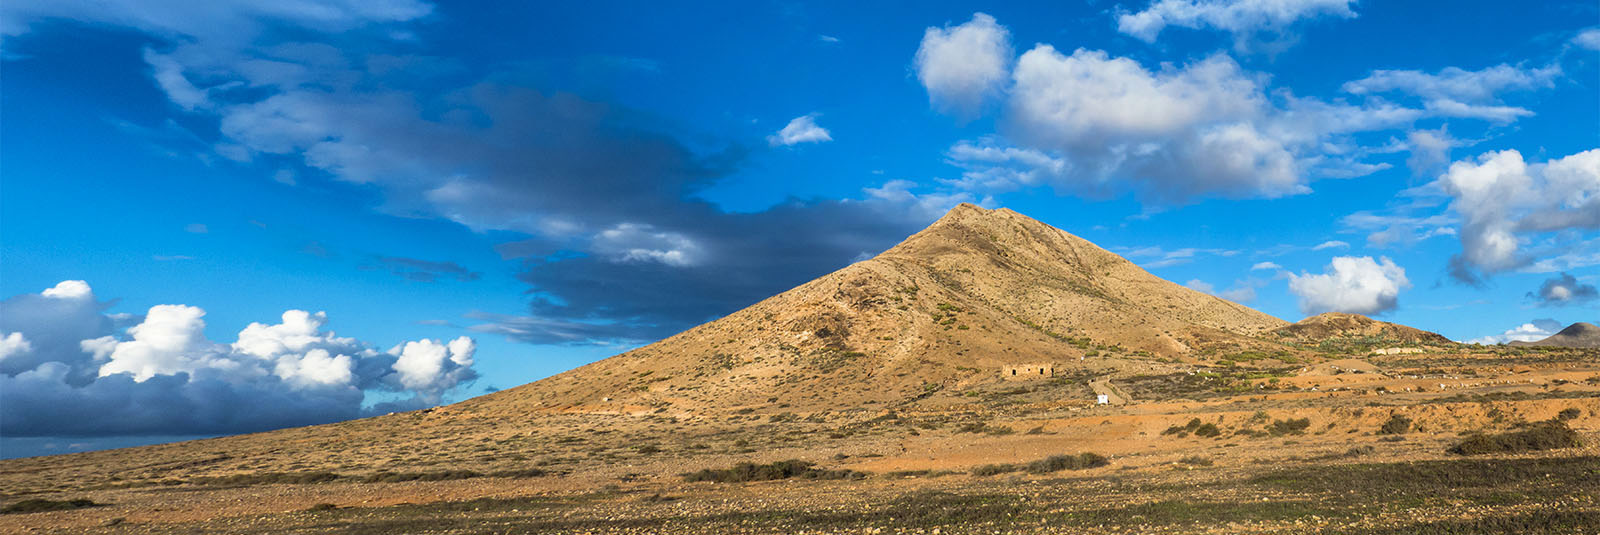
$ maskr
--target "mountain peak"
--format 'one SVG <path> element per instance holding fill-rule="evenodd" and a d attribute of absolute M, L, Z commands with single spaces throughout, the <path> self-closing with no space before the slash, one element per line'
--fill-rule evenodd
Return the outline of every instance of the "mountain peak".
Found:
<path fill-rule="evenodd" d="M 650 345 L 534 383 L 465 402 L 461 409 L 509 413 L 531 407 L 588 411 L 695 411 L 772 403 L 787 404 L 797 411 L 880 404 L 887 406 L 927 402 L 927 384 L 962 387 L 997 381 L 1006 367 L 1047 365 L 1059 370 L 1151 358 L 1197 361 L 1234 352 L 1277 348 L 1258 336 L 1288 323 L 1254 310 L 1156 277 L 1123 258 L 1078 237 L 1013 211 L 961 204 L 928 227 L 876 257 L 850 265 L 711 322 Z"/>

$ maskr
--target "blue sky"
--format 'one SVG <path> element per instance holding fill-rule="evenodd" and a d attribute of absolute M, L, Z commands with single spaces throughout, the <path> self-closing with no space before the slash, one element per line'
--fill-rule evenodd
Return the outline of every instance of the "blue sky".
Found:
<path fill-rule="evenodd" d="M 1600 11 L 1593 2 L 1351 2 L 1340 0 L 1065 2 L 1043 7 L 1008 3 L 593 3 L 263 2 L 244 0 L 197 7 L 181 2 L 11 1 L 0 7 L 0 322 L 0 455 L 10 457 L 315 423 L 457 400 L 538 379 L 677 332 L 885 249 L 960 202 L 1009 207 L 1115 250 L 1162 277 L 1227 297 L 1290 321 L 1328 310 L 1360 312 L 1473 341 L 1536 337 L 1571 322 L 1597 320 L 1600 249 Z"/>

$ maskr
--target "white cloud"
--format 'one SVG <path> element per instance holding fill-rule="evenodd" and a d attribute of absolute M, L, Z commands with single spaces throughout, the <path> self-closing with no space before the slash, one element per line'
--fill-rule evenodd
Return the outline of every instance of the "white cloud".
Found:
<path fill-rule="evenodd" d="M 1502 344 L 1514 341 L 1532 342 L 1544 339 L 1558 332 L 1562 328 L 1562 324 L 1552 319 L 1536 319 L 1531 322 L 1515 327 L 1497 335 L 1489 335 L 1469 340 L 1464 342 L 1488 345 Z"/>
<path fill-rule="evenodd" d="M 146 49 L 143 57 L 152 70 L 152 76 L 171 101 L 187 110 L 192 110 L 209 106 L 209 100 L 205 91 L 194 86 L 186 77 L 183 66 L 171 57 Z"/>
<path fill-rule="evenodd" d="M 400 355 L 393 367 L 399 375 L 399 382 L 409 389 L 426 392 L 440 392 L 462 382 L 460 375 L 470 369 L 476 349 L 476 343 L 467 337 L 460 337 L 447 343 L 427 339 L 406 343 L 392 352 Z"/>
<path fill-rule="evenodd" d="M 1256 299 L 1257 295 L 1254 287 L 1250 286 L 1239 286 L 1222 292 L 1215 295 L 1221 298 L 1240 303 L 1247 303 Z"/>
<path fill-rule="evenodd" d="M 1410 156 L 1407 161 L 1407 165 L 1415 176 L 1422 176 L 1430 174 L 1442 169 L 1449 161 L 1449 150 L 1461 143 L 1453 139 L 1444 127 L 1437 130 L 1415 130 L 1407 133 L 1407 145 L 1410 151 Z"/>
<path fill-rule="evenodd" d="M 1503 64 L 1476 71 L 1470 71 L 1455 67 L 1447 67 L 1434 74 L 1413 70 L 1377 70 L 1365 78 L 1344 83 L 1341 90 L 1356 95 L 1374 95 L 1388 93 L 1399 93 L 1420 97 L 1429 111 L 1438 116 L 1449 117 L 1474 118 L 1503 123 L 1533 114 L 1530 110 L 1499 104 L 1499 96 L 1503 93 L 1553 87 L 1555 79 L 1562 74 L 1559 66 L 1553 64 L 1545 67 L 1528 69 Z"/>
<path fill-rule="evenodd" d="M 1183 285 L 1190 289 L 1208 294 L 1215 294 L 1215 287 L 1211 284 L 1198 279 L 1191 279 Z"/>
<path fill-rule="evenodd" d="M 1506 123 L 1531 113 L 1498 101 L 1502 93 L 1551 87 L 1560 67 L 1522 68 L 1503 65 L 1474 72 L 1452 67 L 1432 74 L 1415 71 L 1378 71 L 1342 86 L 1349 93 L 1363 98 L 1357 103 L 1295 96 L 1290 90 L 1268 88 L 1269 75 L 1244 71 L 1232 58 L 1220 53 L 1185 65 L 1146 66 L 1130 58 L 1112 56 L 1101 50 L 1077 49 L 1068 54 L 1041 43 L 1019 56 L 1011 71 L 1011 84 L 989 83 L 987 93 L 1003 96 L 1000 134 L 956 143 L 949 149 L 947 162 L 962 169 L 962 179 L 946 182 L 966 189 L 994 193 L 1045 183 L 1063 193 L 1105 198 L 1131 191 L 1148 202 L 1182 203 L 1198 197 L 1271 198 L 1307 193 L 1314 179 L 1360 177 L 1392 167 L 1392 163 L 1363 161 L 1370 156 L 1404 150 L 1408 145 L 1392 138 L 1388 144 L 1373 145 L 1363 133 L 1414 128 L 1416 121 L 1427 118 L 1464 118 Z M 1452 141 L 1443 130 L 1417 131 L 1410 136 L 1414 168 L 1441 164 Z M 1288 17 L 1310 4 L 1263 1 L 1227 3 L 1158 2 L 1146 16 L 1185 6 L 1206 10 L 1282 10 Z M 1414 103 L 1401 104 L 1385 99 L 1388 94 L 1415 96 Z M 1345 10 L 1350 2 L 1321 2 L 1327 7 Z"/>
<path fill-rule="evenodd" d="M 1235 287 L 1219 292 L 1214 285 L 1198 279 L 1192 279 L 1183 285 L 1190 289 L 1232 301 L 1242 303 L 1252 301 L 1256 298 L 1255 286 L 1259 281 L 1247 280 L 1236 281 Z"/>
<path fill-rule="evenodd" d="M 914 64 L 919 81 L 928 91 L 931 105 L 945 112 L 964 117 L 975 117 L 981 110 L 986 99 L 999 94 L 1003 90 L 1012 56 L 1009 32 L 991 16 L 983 13 L 975 13 L 971 21 L 953 27 L 927 28 L 914 59 Z"/>
<path fill-rule="evenodd" d="M 1455 162 L 1436 182 L 1437 187 L 1452 199 L 1449 209 L 1459 215 L 1463 222 L 1460 233 L 1463 251 L 1454 261 L 1456 276 L 1464 280 L 1475 280 L 1474 270 L 1492 274 L 1524 266 L 1533 260 L 1522 248 L 1531 235 L 1566 230 L 1592 230 L 1600 228 L 1600 148 L 1543 163 L 1528 164 L 1517 150 L 1487 152 L 1474 159 Z"/>
<path fill-rule="evenodd" d="M 13 356 L 19 356 L 32 351 L 32 344 L 19 332 L 12 332 L 0 337 L 0 361 L 3 361 Z"/>
<path fill-rule="evenodd" d="M 1376 262 L 1370 257 L 1333 257 L 1327 272 L 1320 274 L 1288 274 L 1290 291 L 1298 296 L 1302 313 L 1313 314 L 1332 311 L 1370 315 L 1394 309 L 1397 305 L 1398 293 L 1411 286 L 1403 269 L 1385 257 Z"/>
<path fill-rule="evenodd" d="M 1281 265 L 1268 261 L 1255 263 L 1250 269 L 1251 271 L 1262 270 L 1279 270 L 1283 269 Z"/>
<path fill-rule="evenodd" d="M 1343 241 L 1332 240 L 1321 243 L 1311 248 L 1314 251 L 1318 251 L 1333 248 L 1341 248 L 1348 249 L 1351 245 Z"/>
<path fill-rule="evenodd" d="M 815 123 L 816 113 L 793 118 L 786 126 L 774 134 L 768 137 L 769 144 L 773 146 L 791 146 L 802 143 L 819 143 L 833 140 L 829 132 Z"/>
<path fill-rule="evenodd" d="M 1112 248 L 1120 255 L 1130 258 L 1154 258 L 1154 261 L 1142 262 L 1136 262 L 1142 267 L 1149 269 L 1165 267 L 1189 263 L 1201 256 L 1212 256 L 1231 257 L 1240 254 L 1238 250 L 1211 248 L 1181 248 L 1170 251 L 1156 245 L 1132 249 L 1120 248 Z"/>
<path fill-rule="evenodd" d="M 1377 70 L 1365 78 L 1347 82 L 1341 87 L 1344 92 L 1360 95 L 1399 92 L 1419 96 L 1429 100 L 1443 100 L 1467 102 L 1490 102 L 1503 92 L 1551 87 L 1561 72 L 1558 66 L 1553 65 L 1541 68 L 1527 69 L 1502 64 L 1476 71 L 1470 71 L 1455 67 L 1447 67 L 1434 74 L 1413 70 Z"/>
<path fill-rule="evenodd" d="M 1572 43 L 1582 48 L 1593 51 L 1600 51 L 1600 28 L 1591 28 L 1582 31 L 1573 37 Z"/>
<path fill-rule="evenodd" d="M 992 199 L 987 197 L 980 199 L 968 193 L 916 193 L 912 191 L 918 184 L 908 180 L 892 180 L 877 188 L 868 187 L 863 189 L 868 198 L 862 201 L 851 201 L 862 203 L 872 203 L 890 207 L 895 210 L 905 213 L 918 220 L 931 221 L 943 215 L 960 203 L 971 203 L 991 209 L 997 207 Z"/>
<path fill-rule="evenodd" d="M 217 348 L 205 338 L 203 317 L 205 313 L 201 308 L 182 305 L 158 305 L 150 308 L 144 321 L 128 330 L 133 340 L 119 343 L 109 355 L 110 360 L 99 369 L 100 377 L 120 373 L 130 373 L 136 382 L 143 382 L 157 375 L 174 375 L 180 373 L 191 373 L 202 368 L 214 367 L 231 370 L 237 367 L 232 362 L 219 357 Z"/>
<path fill-rule="evenodd" d="M 622 223 L 596 234 L 592 244 L 593 250 L 618 262 L 655 262 L 676 267 L 687 267 L 695 265 L 703 260 L 706 253 L 698 243 L 690 237 L 681 233 L 659 230 L 648 224 Z"/>
<path fill-rule="evenodd" d="M 86 282 L 81 280 L 67 280 L 60 282 L 53 287 L 45 290 L 40 294 L 46 297 L 62 299 L 93 299 L 93 295 L 92 290 Z"/>
<path fill-rule="evenodd" d="M 449 342 L 426 340 L 402 343 L 389 352 L 378 352 L 365 343 L 324 330 L 326 313 L 289 310 L 278 324 L 250 323 L 231 345 L 206 339 L 203 308 L 174 304 L 153 306 L 141 317 L 106 316 L 83 281 L 68 281 L 51 290 L 66 287 L 71 298 L 26 293 L 0 302 L 0 359 L 1 424 L 13 436 L 65 434 L 186 434 L 243 432 L 330 421 L 437 404 L 446 392 L 477 377 L 472 368 L 476 342 L 465 336 Z M 363 408 L 364 390 L 408 394 L 412 397 Z M 116 325 L 134 323 L 120 334 Z"/>
<path fill-rule="evenodd" d="M 1151 194 L 1180 199 L 1207 191 L 1235 197 L 1275 197 L 1309 191 L 1302 183 L 1302 167 L 1281 136 L 1263 132 L 1257 121 L 1271 108 L 1259 86 L 1229 58 L 1218 55 L 1188 66 L 1152 73 L 1131 59 L 1110 57 L 1103 52 L 1080 49 L 1066 57 L 1048 45 L 1040 45 L 1021 56 L 1014 73 L 1015 83 L 1007 112 L 1015 140 L 1063 156 L 1073 167 L 1058 183 L 1092 191 L 1104 191 L 1126 178 L 1143 183 Z"/>
<path fill-rule="evenodd" d="M 1350 8 L 1356 0 L 1155 0 L 1145 10 L 1135 13 L 1122 13 L 1117 17 L 1118 31 L 1147 42 L 1154 42 L 1167 25 L 1195 29 L 1211 28 L 1232 33 L 1236 38 L 1236 47 L 1242 50 L 1248 47 L 1250 37 L 1261 32 L 1283 34 L 1294 22 L 1326 15 L 1343 18 L 1354 18 L 1357 14 Z"/>

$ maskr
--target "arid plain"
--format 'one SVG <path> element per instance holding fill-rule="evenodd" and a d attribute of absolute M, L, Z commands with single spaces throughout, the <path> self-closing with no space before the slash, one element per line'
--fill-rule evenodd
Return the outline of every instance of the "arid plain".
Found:
<path fill-rule="evenodd" d="M 1600 348 L 1462 345 L 1424 331 L 1350 315 L 1324 314 L 1293 324 L 1156 277 L 1107 250 L 1014 212 L 962 205 L 927 229 L 876 256 L 666 340 L 546 379 L 445 407 L 333 424 L 181 443 L 0 462 L 0 533 L 262 533 L 1594 533 L 1600 522 Z"/>

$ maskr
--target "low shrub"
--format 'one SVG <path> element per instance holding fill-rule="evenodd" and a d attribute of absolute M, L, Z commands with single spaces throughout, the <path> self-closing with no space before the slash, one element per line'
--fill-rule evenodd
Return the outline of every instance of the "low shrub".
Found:
<path fill-rule="evenodd" d="M 1526 429 L 1490 435 L 1474 435 L 1451 447 L 1446 451 L 1459 455 L 1470 455 L 1548 450 L 1581 446 L 1582 442 L 1577 432 L 1571 429 L 1563 422 L 1558 419 L 1537 424 Z"/>
<path fill-rule="evenodd" d="M 1378 434 L 1389 435 L 1399 435 L 1407 433 L 1412 429 L 1413 420 L 1405 416 L 1396 414 L 1391 416 L 1378 430 Z"/>
<path fill-rule="evenodd" d="M 984 477 L 1020 471 L 1022 467 L 1012 464 L 990 464 L 974 468 L 971 473 L 976 476 L 980 476 Z"/>
<path fill-rule="evenodd" d="M 1581 416 L 1582 412 L 1579 408 L 1569 408 L 1563 410 L 1558 413 L 1557 419 L 1564 421 L 1568 421 L 1573 420 Z"/>
<path fill-rule="evenodd" d="M 1105 466 L 1109 464 L 1109 460 L 1105 457 L 1094 453 L 1083 453 L 1076 455 L 1057 455 L 1029 463 L 1024 467 L 1029 473 L 1041 474 L 1067 470 L 1078 470 Z"/>
<path fill-rule="evenodd" d="M 31 499 L 19 501 L 0 508 L 0 514 L 15 514 L 54 511 L 68 510 L 99 506 L 100 505 L 88 499 L 80 498 L 76 499 L 66 500 Z"/>
<path fill-rule="evenodd" d="M 1310 420 L 1306 418 L 1299 419 L 1275 420 L 1267 429 L 1272 436 L 1279 436 L 1292 434 L 1295 435 L 1303 434 L 1305 430 L 1310 427 Z"/>
<path fill-rule="evenodd" d="M 861 479 L 866 477 L 866 473 L 849 470 L 827 470 L 815 468 L 813 463 L 799 460 L 785 460 L 762 465 L 747 462 L 741 463 L 727 469 L 705 469 L 684 475 L 685 480 L 689 482 L 707 481 L 727 483 L 732 482 L 767 481 L 793 478 L 827 480 L 852 479 Z"/>

